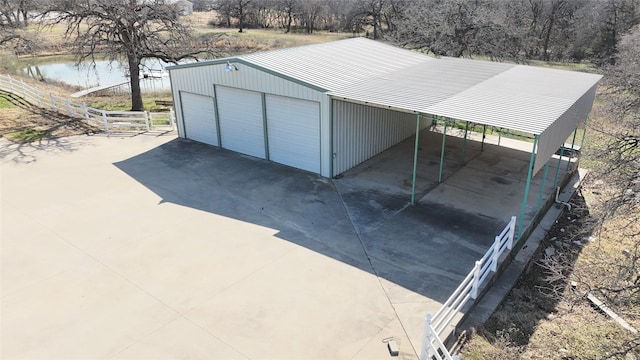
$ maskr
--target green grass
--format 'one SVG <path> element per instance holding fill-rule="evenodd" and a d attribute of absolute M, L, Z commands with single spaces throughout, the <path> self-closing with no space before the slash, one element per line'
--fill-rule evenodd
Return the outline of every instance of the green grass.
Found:
<path fill-rule="evenodd" d="M 98 109 L 110 111 L 127 111 L 131 109 L 131 100 L 129 94 L 124 95 L 110 96 L 89 97 L 85 100 L 88 106 Z M 143 94 L 143 104 L 146 111 L 156 112 L 167 111 L 167 108 L 163 106 L 158 106 L 155 104 L 155 100 L 172 100 L 170 94 L 162 93 L 157 94 L 148 94 L 150 95 Z"/>
<path fill-rule="evenodd" d="M 48 131 L 46 130 L 41 130 L 30 128 L 26 128 L 28 129 L 23 129 L 11 132 L 5 135 L 6 137 L 15 142 L 20 143 L 28 143 L 36 141 L 41 140 L 47 137 Z"/>
<path fill-rule="evenodd" d="M 0 97 L 0 109 L 4 109 L 13 108 L 16 106 L 7 99 L 3 97 Z"/>

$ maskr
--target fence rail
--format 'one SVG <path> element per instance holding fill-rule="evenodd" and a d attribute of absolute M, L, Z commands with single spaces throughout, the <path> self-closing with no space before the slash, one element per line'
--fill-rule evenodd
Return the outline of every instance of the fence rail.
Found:
<path fill-rule="evenodd" d="M 0 90 L 6 91 L 22 98 L 26 101 L 41 108 L 50 110 L 71 117 L 83 119 L 92 125 L 99 127 L 103 127 L 106 132 L 116 129 L 120 130 L 124 129 L 140 131 L 149 131 L 153 129 L 171 130 L 175 128 L 175 114 L 172 108 L 167 112 L 123 111 L 110 111 L 89 107 L 84 103 L 74 102 L 69 99 L 56 96 L 51 93 L 44 92 L 35 87 L 26 84 L 21 80 L 15 80 L 11 76 L 0 74 Z"/>
<path fill-rule="evenodd" d="M 426 360 L 434 358 L 440 360 L 457 360 L 458 356 L 452 356 L 442 340 L 445 331 L 452 321 L 469 300 L 477 299 L 480 288 L 491 274 L 496 272 L 501 255 L 506 251 L 512 249 L 516 226 L 516 217 L 512 216 L 510 221 L 500 234 L 494 238 L 494 242 L 480 260 L 476 261 L 474 267 L 439 310 L 433 316 L 426 314 L 420 360 Z"/>

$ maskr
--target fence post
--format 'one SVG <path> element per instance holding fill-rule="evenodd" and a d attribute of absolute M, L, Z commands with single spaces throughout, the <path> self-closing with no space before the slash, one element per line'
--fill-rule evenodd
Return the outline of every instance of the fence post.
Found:
<path fill-rule="evenodd" d="M 479 284 L 480 275 L 481 263 L 480 261 L 476 261 L 473 269 L 474 273 L 473 276 L 473 280 L 471 292 L 471 298 L 475 300 L 478 296 Z"/>
<path fill-rule="evenodd" d="M 516 216 L 512 216 L 511 219 L 509 226 L 510 226 L 510 229 L 508 233 L 508 240 L 507 247 L 510 251 L 511 250 L 513 246 L 513 242 L 515 234 L 516 224 Z"/>
<path fill-rule="evenodd" d="M 175 124 L 175 112 L 172 106 L 170 109 L 170 127 L 173 131 Z"/>
<path fill-rule="evenodd" d="M 149 120 L 149 116 L 148 112 L 144 111 L 143 114 L 144 112 L 144 117 L 146 128 L 147 133 L 149 130 L 150 132 Z"/>
<path fill-rule="evenodd" d="M 24 80 L 20 80 L 21 88 L 22 92 L 22 96 L 25 100 L 26 98 L 26 92 L 25 85 L 23 81 Z"/>
<path fill-rule="evenodd" d="M 38 105 L 38 107 L 42 108 L 42 101 L 40 91 L 37 87 L 33 88 L 35 89 Z"/>
<path fill-rule="evenodd" d="M 432 316 L 428 313 L 425 318 L 424 328 L 423 333 L 423 340 L 420 357 L 420 360 L 427 360 L 430 358 L 431 332 Z"/>
<path fill-rule="evenodd" d="M 58 111 L 54 97 L 52 93 L 49 93 L 49 95 L 51 103 L 51 107 L 53 110 L 54 111 L 58 112 Z"/>
<path fill-rule="evenodd" d="M 13 93 L 14 93 L 13 79 L 8 75 L 7 76 L 9 80 L 9 84 L 10 92 Z"/>
<path fill-rule="evenodd" d="M 108 132 L 109 130 L 109 126 L 105 110 L 101 110 L 101 112 L 105 128 L 105 132 Z"/>
<path fill-rule="evenodd" d="M 71 106 L 70 101 L 67 97 L 66 99 L 66 103 L 67 107 L 68 116 L 71 117 L 73 116 L 73 111 Z"/>
<path fill-rule="evenodd" d="M 84 116 L 87 122 L 88 124 L 90 120 L 89 116 L 88 109 L 88 108 L 85 102 L 82 103 L 83 107 L 83 110 Z"/>
<path fill-rule="evenodd" d="M 491 258 L 491 269 L 492 273 L 497 271 L 497 266 L 500 254 L 499 250 L 501 246 L 500 245 L 500 240 L 501 240 L 499 236 L 496 236 L 494 242 L 493 248 L 493 252 Z"/>

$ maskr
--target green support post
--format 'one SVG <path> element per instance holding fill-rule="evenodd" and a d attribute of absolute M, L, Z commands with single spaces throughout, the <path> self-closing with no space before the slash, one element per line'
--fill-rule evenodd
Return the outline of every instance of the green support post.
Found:
<path fill-rule="evenodd" d="M 466 123 L 464 137 L 463 144 L 462 155 L 461 164 L 464 165 L 465 163 L 466 148 L 467 142 L 467 136 L 469 124 L 468 120 Z"/>
<path fill-rule="evenodd" d="M 421 115 L 422 114 L 418 113 L 416 119 L 416 132 L 415 141 L 414 158 L 413 167 L 412 182 L 411 201 L 411 205 L 415 204 L 415 189 L 416 183 L 417 163 L 418 155 L 419 141 L 420 123 Z"/>
<path fill-rule="evenodd" d="M 526 212 L 526 208 L 529 190 L 531 182 L 532 175 L 535 158 L 536 148 L 538 140 L 538 135 L 535 135 L 529 165 L 528 172 L 523 200 L 520 217 L 519 216 L 519 221 L 518 230 L 516 238 L 518 238 L 522 235 L 524 218 Z"/>
<path fill-rule="evenodd" d="M 553 187 L 555 189 L 557 185 L 557 183 L 559 172 L 560 167 L 564 152 L 564 146 L 562 146 L 560 150 L 560 154 L 556 170 L 554 178 Z"/>
<path fill-rule="evenodd" d="M 541 186 L 537 205 L 537 210 L 540 210 L 542 202 L 544 191 L 545 184 L 548 172 L 549 165 L 549 161 L 548 160 L 545 164 L 543 174 L 543 178 L 541 182 Z"/>
<path fill-rule="evenodd" d="M 569 158 L 566 170 L 569 171 L 569 170 L 571 166 L 571 159 L 575 154 L 575 148 L 574 150 L 575 141 L 577 133 L 577 127 L 574 131 L 571 146 L 571 150 L 572 152 L 570 157 Z"/>
<path fill-rule="evenodd" d="M 439 174 L 438 181 L 440 183 L 442 182 L 442 178 L 443 166 L 444 156 L 446 137 L 447 123 L 445 120 L 444 125 L 443 136 L 442 140 L 441 155 L 439 170 Z"/>
<path fill-rule="evenodd" d="M 483 130 L 481 146 L 481 151 L 482 153 L 484 149 L 484 145 L 486 136 L 486 125 L 483 125 Z"/>
<path fill-rule="evenodd" d="M 583 147 L 586 136 L 587 127 L 589 118 L 588 116 L 585 120 L 585 125 L 583 131 L 581 142 L 580 148 L 582 152 L 582 147 Z"/>

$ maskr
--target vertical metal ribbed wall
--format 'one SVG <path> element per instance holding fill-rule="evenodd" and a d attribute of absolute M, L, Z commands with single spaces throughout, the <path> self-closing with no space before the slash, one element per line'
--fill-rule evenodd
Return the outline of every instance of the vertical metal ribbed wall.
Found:
<path fill-rule="evenodd" d="M 333 175 L 337 175 L 378 154 L 414 134 L 416 125 L 416 114 L 406 113 L 336 100 L 333 101 L 333 138 L 334 142 L 333 149 L 335 155 Z M 424 128 L 425 121 L 422 125 Z"/>
<path fill-rule="evenodd" d="M 551 157 L 560 146 L 566 142 L 573 132 L 580 124 L 585 122 L 591 111 L 596 92 L 597 83 L 579 99 L 562 115 L 540 135 L 540 138 L 538 143 L 535 163 L 533 171 L 533 176 L 537 173 Z"/>

